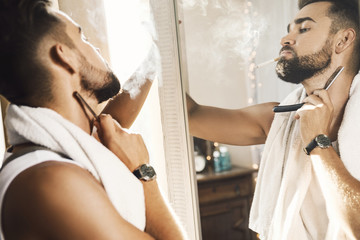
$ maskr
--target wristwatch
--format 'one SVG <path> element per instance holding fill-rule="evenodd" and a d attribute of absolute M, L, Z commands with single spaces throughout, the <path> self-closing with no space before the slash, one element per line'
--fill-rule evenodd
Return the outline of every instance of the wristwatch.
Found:
<path fill-rule="evenodd" d="M 304 152 L 308 155 L 310 155 L 310 153 L 314 148 L 319 147 L 323 149 L 329 148 L 331 145 L 331 141 L 328 136 L 324 135 L 326 134 L 321 134 L 316 137 L 304 148 Z"/>
<path fill-rule="evenodd" d="M 148 181 L 154 180 L 156 177 L 156 173 L 153 167 L 148 164 L 143 164 L 141 165 L 133 171 L 133 173 L 139 180 Z"/>

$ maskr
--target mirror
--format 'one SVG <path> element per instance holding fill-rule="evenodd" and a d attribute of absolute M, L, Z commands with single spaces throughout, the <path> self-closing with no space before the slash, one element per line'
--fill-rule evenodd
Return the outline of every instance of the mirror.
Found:
<path fill-rule="evenodd" d="M 297 1 L 276 0 L 272 2 L 272 11 L 268 11 L 268 2 L 264 0 L 250 1 L 234 1 L 230 0 L 222 1 L 189 1 L 184 0 L 178 3 L 182 13 L 182 21 L 183 35 L 180 35 L 180 40 L 186 52 L 185 62 L 187 67 L 189 91 L 192 98 L 203 105 L 234 109 L 240 108 L 258 103 L 272 101 L 280 101 L 297 86 L 279 81 L 275 73 L 275 63 L 271 63 L 260 68 L 255 68 L 256 65 L 277 57 L 280 49 L 280 38 L 286 34 L 287 25 L 297 11 Z M 252 167 L 252 151 L 250 147 L 229 147 L 236 163 L 243 166 Z M 236 159 L 242 159 L 238 163 Z"/>
<path fill-rule="evenodd" d="M 229 0 L 221 1 L 217 0 L 209 1 L 182 0 L 177 2 L 180 22 L 179 41 L 184 54 L 182 61 L 186 70 L 183 74 L 188 81 L 188 93 L 199 104 L 231 109 L 237 109 L 258 103 L 281 100 L 298 86 L 278 80 L 275 71 L 275 63 L 261 64 L 277 57 L 281 48 L 280 40 L 286 33 L 287 26 L 297 12 L 297 1 L 280 0 L 272 1 L 270 9 L 268 0 Z M 231 146 L 202 140 L 194 138 L 194 160 L 200 172 L 202 163 L 207 157 L 208 168 L 197 174 L 202 233 L 203 239 L 256 239 L 255 235 L 247 229 L 248 217 L 254 185 L 252 181 L 260 160 L 262 146 Z M 232 170 L 216 173 L 217 156 L 221 156 L 230 155 Z"/>

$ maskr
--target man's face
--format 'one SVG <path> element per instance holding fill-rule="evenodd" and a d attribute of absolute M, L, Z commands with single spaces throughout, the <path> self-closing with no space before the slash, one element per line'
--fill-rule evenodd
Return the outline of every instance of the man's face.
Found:
<path fill-rule="evenodd" d="M 320 51 L 315 53 L 302 56 L 298 56 L 296 52 L 292 50 L 292 48 L 288 46 L 284 46 L 281 51 L 285 51 L 292 52 L 293 56 L 291 59 L 281 58 L 280 59 L 277 64 L 276 69 L 277 74 L 279 78 L 287 82 L 298 84 L 302 82 L 303 80 L 308 79 L 318 74 L 323 73 L 331 63 L 332 51 L 332 43 L 329 39 L 324 43 L 324 47 Z"/>
<path fill-rule="evenodd" d="M 99 103 L 106 101 L 117 94 L 120 90 L 120 82 L 108 65 L 104 59 L 100 54 L 98 49 L 93 46 L 86 38 L 83 33 L 80 26 L 75 23 L 67 15 L 59 13 L 59 17 L 66 23 L 66 30 L 69 37 L 74 43 L 75 47 L 73 50 L 77 56 L 78 68 L 80 79 L 80 85 L 82 89 L 88 92 L 90 96 L 93 94 Z"/>
<path fill-rule="evenodd" d="M 319 2 L 308 5 L 299 11 L 293 22 L 288 27 L 288 34 L 281 40 L 282 48 L 280 51 L 280 59 L 276 67 L 276 71 L 279 77 L 280 78 L 285 81 L 295 83 L 300 83 L 304 80 L 312 77 L 325 71 L 330 64 L 333 50 L 331 36 L 329 36 L 329 32 L 331 24 L 331 19 L 326 16 L 331 3 L 325 2 Z"/>
<path fill-rule="evenodd" d="M 98 102 L 101 103 L 111 98 L 116 95 L 119 91 L 121 87 L 120 82 L 113 72 L 110 70 L 105 71 L 97 68 L 90 64 L 83 55 L 79 52 L 79 60 L 81 63 L 80 72 L 79 72 L 81 80 L 80 83 L 82 88 L 95 96 Z"/>

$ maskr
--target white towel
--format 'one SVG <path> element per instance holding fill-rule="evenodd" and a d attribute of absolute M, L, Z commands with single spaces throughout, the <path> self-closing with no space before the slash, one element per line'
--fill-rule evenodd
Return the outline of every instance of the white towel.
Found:
<path fill-rule="evenodd" d="M 276 113 L 266 143 L 261 163 L 253 202 L 250 215 L 250 228 L 259 233 L 261 238 L 271 240 L 294 239 L 307 239 L 305 229 L 299 213 L 304 199 L 308 190 L 310 182 L 312 178 L 312 165 L 308 156 L 303 152 L 301 139 L 299 131 L 298 121 L 294 120 L 295 111 L 288 113 Z M 353 138 L 360 133 L 360 83 L 359 85 L 360 77 L 358 74 L 353 81 L 350 92 L 350 97 L 345 110 L 344 119 L 341 125 L 338 135 L 339 149 L 341 158 L 349 172 L 360 181 L 360 149 L 357 143 Z M 306 95 L 305 89 L 302 86 L 291 93 L 281 104 L 292 104 L 302 102 Z M 317 214 L 315 210 L 313 214 Z"/>
<path fill-rule="evenodd" d="M 141 230 L 145 230 L 145 206 L 143 188 L 141 183 L 115 155 L 94 138 L 72 123 L 54 111 L 46 108 L 33 108 L 11 104 L 8 109 L 5 122 L 9 138 L 9 143 L 13 145 L 28 142 L 30 142 L 47 147 L 52 150 L 65 154 L 75 161 L 79 163 L 92 173 L 94 177 L 102 183 L 106 191 L 109 198 L 121 216 Z"/>

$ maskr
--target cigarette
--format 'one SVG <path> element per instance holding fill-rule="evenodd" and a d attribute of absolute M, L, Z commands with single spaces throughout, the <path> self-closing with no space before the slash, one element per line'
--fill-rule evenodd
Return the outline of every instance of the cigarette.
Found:
<path fill-rule="evenodd" d="M 272 59 L 262 63 L 258 64 L 255 68 L 260 68 L 274 62 L 276 62 L 281 58 L 279 57 Z"/>

